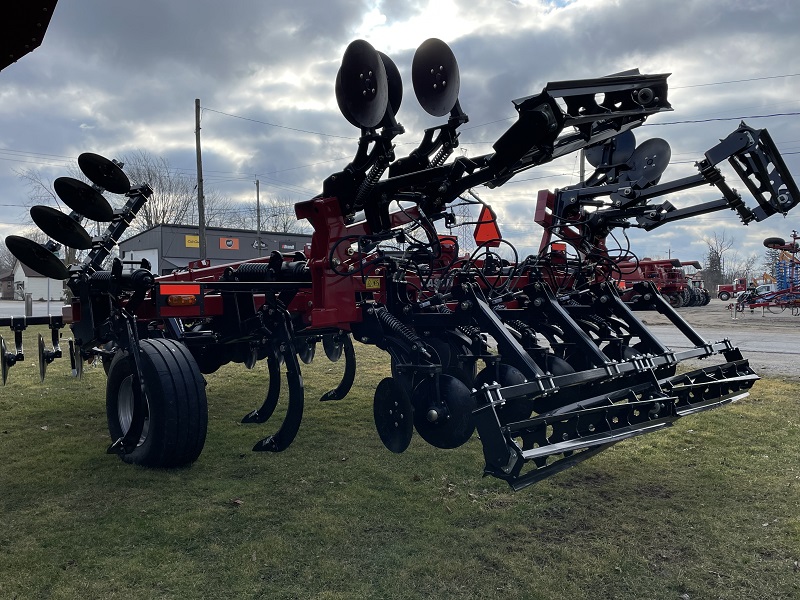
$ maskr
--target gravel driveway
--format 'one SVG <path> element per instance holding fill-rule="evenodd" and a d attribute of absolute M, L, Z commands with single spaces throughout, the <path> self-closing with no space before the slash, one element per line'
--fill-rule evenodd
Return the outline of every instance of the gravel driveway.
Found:
<path fill-rule="evenodd" d="M 748 359 L 752 368 L 761 375 L 800 377 L 800 316 L 792 316 L 790 309 L 776 315 L 758 308 L 752 313 L 748 310 L 737 314 L 735 319 L 727 308 L 731 303 L 714 299 L 708 306 L 677 309 L 679 314 L 708 341 L 712 342 L 727 338 L 742 351 L 743 356 Z M 678 350 L 693 347 L 664 317 L 652 312 L 636 313 L 668 347 Z M 705 361 L 687 361 L 702 366 Z"/>

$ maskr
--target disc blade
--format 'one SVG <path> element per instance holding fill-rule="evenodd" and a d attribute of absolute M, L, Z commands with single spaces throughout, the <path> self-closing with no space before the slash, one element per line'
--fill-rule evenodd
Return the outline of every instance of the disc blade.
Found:
<path fill-rule="evenodd" d="M 340 71 L 340 92 L 336 98 L 345 117 L 351 116 L 361 127 L 370 128 L 378 126 L 384 117 L 388 103 L 388 86 L 386 73 L 383 62 L 375 49 L 365 40 L 357 40 L 349 44 L 344 54 Z"/>
<path fill-rule="evenodd" d="M 397 115 L 402 102 L 403 90 L 402 79 L 399 70 L 393 60 L 388 56 L 382 52 L 378 52 L 384 66 L 386 72 L 387 82 L 388 102 L 387 111 L 391 111 L 392 115 Z M 386 114 L 381 122 L 381 126 L 388 126 L 390 121 Z"/>
<path fill-rule="evenodd" d="M 112 193 L 119 194 L 126 194 L 130 189 L 130 181 L 121 168 L 105 157 L 91 153 L 83 153 L 78 158 L 79 167 L 85 176 L 96 185 Z"/>
<path fill-rule="evenodd" d="M 651 183 L 657 181 L 668 166 L 671 156 L 671 148 L 665 140 L 658 138 L 652 138 L 641 143 L 627 162 L 631 169 L 620 174 L 620 179 L 634 182 Z"/>
<path fill-rule="evenodd" d="M 7 379 L 8 375 L 9 365 L 7 358 L 7 349 L 6 344 L 4 339 L 0 335 L 0 369 L 2 376 L 2 385 L 5 386 Z"/>
<path fill-rule="evenodd" d="M 443 116 L 452 110 L 458 99 L 460 84 L 460 76 L 457 61 L 450 47 L 444 42 L 436 38 L 430 38 L 421 44 L 416 51 L 412 63 L 412 81 L 417 99 L 425 111 L 434 116 Z"/>
<path fill-rule="evenodd" d="M 356 127 L 361 127 L 361 125 L 350 112 L 345 99 L 344 90 L 342 86 L 341 73 L 341 69 L 338 70 L 335 85 L 335 94 L 340 111 L 349 123 Z"/>
<path fill-rule="evenodd" d="M 58 177 L 54 183 L 54 188 L 58 196 L 69 208 L 90 219 L 97 221 L 111 221 L 113 217 L 113 210 L 108 202 L 99 192 L 80 180 L 68 177 Z"/>
<path fill-rule="evenodd" d="M 9 251 L 21 262 L 46 277 L 57 280 L 63 280 L 69 278 L 69 270 L 59 258 L 40 244 L 32 240 L 18 236 L 11 235 L 6 237 L 6 245 Z"/>
<path fill-rule="evenodd" d="M 634 133 L 630 129 L 600 144 L 588 147 L 585 151 L 585 157 L 587 162 L 592 166 L 596 168 L 601 166 L 608 167 L 625 163 L 631 158 L 636 146 L 636 142 Z"/>
<path fill-rule="evenodd" d="M 40 380 L 40 382 L 44 382 L 46 371 L 47 363 L 44 356 L 45 348 L 44 339 L 40 332 L 38 335 L 38 365 Z"/>
<path fill-rule="evenodd" d="M 395 453 L 401 453 L 408 448 L 413 434 L 413 412 L 411 402 L 402 385 L 390 376 L 380 382 L 375 389 L 373 411 L 376 428 L 380 438 L 386 448 Z"/>
<path fill-rule="evenodd" d="M 92 249 L 92 239 L 83 227 L 77 221 L 61 211 L 46 206 L 38 205 L 30 208 L 30 213 L 33 220 L 39 228 L 51 238 L 69 247 L 83 250 Z"/>
<path fill-rule="evenodd" d="M 435 378 L 426 378 L 415 387 L 411 400 L 414 411 L 414 426 L 422 438 L 431 445 L 444 449 L 451 449 L 461 446 L 469 440 L 475 428 L 472 414 L 476 407 L 476 402 L 469 389 L 463 382 L 450 375 L 443 374 L 438 377 L 438 390 Z"/>
<path fill-rule="evenodd" d="M 315 354 L 316 342 L 298 341 L 297 347 L 297 351 L 299 359 L 305 364 L 312 364 Z"/>
<path fill-rule="evenodd" d="M 343 350 L 343 344 L 337 333 L 332 335 L 325 335 L 322 340 L 324 352 L 329 360 L 336 363 L 341 357 Z"/>

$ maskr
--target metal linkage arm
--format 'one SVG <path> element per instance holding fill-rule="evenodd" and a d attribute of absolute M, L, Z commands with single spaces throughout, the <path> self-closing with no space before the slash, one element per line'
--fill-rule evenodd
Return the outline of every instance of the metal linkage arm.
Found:
<path fill-rule="evenodd" d="M 583 80 L 552 82 L 547 84 L 541 94 L 513 101 L 521 118 L 495 144 L 496 153 L 491 159 L 496 173 L 488 187 L 500 186 L 516 174 L 564 155 L 604 141 L 643 123 L 649 115 L 673 109 L 667 101 L 667 74 L 641 75 L 637 73 Z M 577 132 L 561 135 L 563 129 L 572 126 Z M 601 93 L 605 100 L 599 105 L 596 100 Z M 563 110 L 555 100 L 560 100 L 567 106 Z M 541 132 L 542 121 L 547 129 Z"/>
<path fill-rule="evenodd" d="M 586 221 L 586 228 L 597 233 L 616 226 L 635 226 L 649 231 L 666 223 L 730 208 L 736 212 L 744 224 L 754 221 L 760 221 L 777 212 L 784 214 L 800 201 L 798 188 L 766 130 L 755 130 L 742 123 L 737 129 L 705 153 L 705 158 L 696 164 L 699 174 L 669 182 L 652 185 L 647 181 L 623 181 L 607 185 L 559 190 L 553 203 L 553 223 L 561 222 L 565 224 L 574 216 Z M 651 199 L 708 184 L 714 185 L 722 194 L 723 198 L 680 209 L 667 200 L 657 205 L 647 205 Z M 747 206 L 739 193 L 728 185 L 717 165 L 724 160 L 729 162 L 760 205 L 753 209 Z M 580 213 L 584 205 L 598 208 L 587 216 Z M 600 196 L 609 196 L 608 200 L 601 200 Z"/>
<path fill-rule="evenodd" d="M 458 145 L 458 135 L 457 128 L 461 125 L 468 122 L 470 118 L 460 109 L 460 105 L 457 101 L 447 124 L 426 129 L 421 144 L 406 157 L 397 160 L 391 165 L 389 176 L 393 177 L 442 165 Z"/>
<path fill-rule="evenodd" d="M 436 161 L 417 161 L 416 166 L 408 158 L 389 168 L 390 177 L 376 184 L 366 204 L 391 202 L 395 197 L 413 191 L 420 205 L 429 216 L 442 211 L 451 202 L 470 188 L 485 184 L 494 187 L 500 186 L 518 173 L 584 147 L 601 142 L 642 123 L 649 115 L 672 108 L 666 100 L 666 75 L 626 75 L 596 79 L 551 83 L 539 94 L 514 101 L 519 118 L 494 144 L 494 153 L 469 159 L 461 157 L 451 164 L 438 166 Z M 594 99 L 597 94 L 606 94 L 606 101 L 599 105 Z M 566 126 L 575 127 L 575 132 L 561 135 Z M 420 148 L 433 148 L 433 139 Z M 558 103 L 559 99 L 566 103 L 566 110 Z"/>

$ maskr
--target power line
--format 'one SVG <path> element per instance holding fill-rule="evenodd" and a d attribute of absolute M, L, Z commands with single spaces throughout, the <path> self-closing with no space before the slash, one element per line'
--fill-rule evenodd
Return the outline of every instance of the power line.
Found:
<path fill-rule="evenodd" d="M 644 123 L 641 127 L 650 126 L 659 126 L 681 124 L 704 123 L 718 121 L 726 121 L 750 119 L 767 118 L 779 117 L 796 116 L 800 115 L 800 112 L 791 112 L 789 113 L 778 113 L 763 115 L 755 115 L 732 117 L 725 117 L 693 120 L 689 120 L 655 123 Z"/>
<path fill-rule="evenodd" d="M 206 107 L 203 107 L 203 110 L 223 115 L 230 117 L 257 123 L 273 127 L 285 129 L 292 131 L 328 137 L 351 140 L 355 140 L 359 139 L 351 136 L 343 136 L 312 131 L 290 127 L 268 122 L 232 114 Z"/>
<path fill-rule="evenodd" d="M 775 79 L 800 76 L 800 72 L 796 74 L 791 74 L 768 76 L 726 81 L 705 83 L 688 85 L 684 86 L 670 87 L 670 90 L 683 89 L 727 84 L 747 82 Z"/>

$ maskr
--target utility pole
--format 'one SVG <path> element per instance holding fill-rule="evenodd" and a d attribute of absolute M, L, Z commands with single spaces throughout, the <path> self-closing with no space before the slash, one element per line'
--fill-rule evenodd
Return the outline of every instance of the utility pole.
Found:
<path fill-rule="evenodd" d="M 255 180 L 256 190 L 256 203 L 257 236 L 256 240 L 258 251 L 256 256 L 261 257 L 261 243 L 260 236 L 261 232 L 260 223 L 261 216 L 260 209 L 260 192 L 259 194 L 260 187 L 260 183 L 258 179 Z"/>
<path fill-rule="evenodd" d="M 204 260 L 207 256 L 205 228 L 205 214 L 203 184 L 201 148 L 200 137 L 200 99 L 195 99 L 196 148 L 197 164 L 197 183 L 198 205 L 199 233 L 199 241 L 200 259 Z"/>

